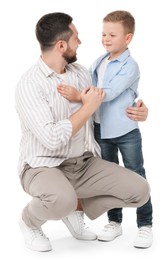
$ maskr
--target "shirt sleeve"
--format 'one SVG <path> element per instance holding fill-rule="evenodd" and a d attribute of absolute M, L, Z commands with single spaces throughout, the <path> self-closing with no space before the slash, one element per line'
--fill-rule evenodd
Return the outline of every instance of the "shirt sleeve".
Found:
<path fill-rule="evenodd" d="M 106 94 L 105 98 L 103 102 L 111 101 L 118 97 L 120 95 L 125 91 L 128 89 L 131 89 L 133 93 L 134 92 L 136 98 L 137 96 L 137 92 L 138 84 L 140 76 L 139 68 L 136 62 L 130 62 L 132 63 L 128 63 L 124 64 L 118 72 L 118 73 L 113 76 L 110 81 L 106 80 L 105 83 L 103 85 L 103 89 L 105 90 Z M 106 77 L 108 80 L 108 75 L 106 75 Z"/>
<path fill-rule="evenodd" d="M 23 79 L 18 85 L 16 89 L 16 109 L 19 115 L 20 119 L 25 131 L 29 132 L 29 131 L 33 134 L 34 138 L 37 138 L 42 145 L 48 149 L 53 150 L 57 148 L 62 147 L 69 142 L 72 134 L 72 125 L 69 119 L 63 119 L 56 121 L 54 120 L 48 101 L 44 92 L 40 86 L 37 86 L 33 81 Z"/>

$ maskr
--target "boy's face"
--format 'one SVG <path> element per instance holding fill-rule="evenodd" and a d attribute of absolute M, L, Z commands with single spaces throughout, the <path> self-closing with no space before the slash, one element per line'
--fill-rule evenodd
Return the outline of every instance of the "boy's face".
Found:
<path fill-rule="evenodd" d="M 133 35 L 130 33 L 125 33 L 123 26 L 120 22 L 105 22 L 103 23 L 102 38 L 102 43 L 107 52 L 110 52 L 115 55 L 115 57 L 119 56 L 121 53 L 127 49 L 127 47 L 131 40 Z"/>

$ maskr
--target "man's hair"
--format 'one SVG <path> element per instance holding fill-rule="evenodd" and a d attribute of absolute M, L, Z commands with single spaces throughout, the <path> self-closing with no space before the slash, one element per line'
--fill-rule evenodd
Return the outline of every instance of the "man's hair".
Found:
<path fill-rule="evenodd" d="M 69 15 L 64 13 L 56 12 L 52 13 L 49 13 L 41 17 L 39 21 L 37 22 L 36 27 L 36 31 L 35 29 L 37 39 L 40 45 L 42 51 L 48 50 L 52 48 L 57 41 L 62 40 L 68 42 L 73 32 L 72 31 L 69 27 L 69 26 L 72 22 L 73 18 Z"/>
<path fill-rule="evenodd" d="M 131 13 L 127 11 L 119 10 L 115 11 L 114 11 L 108 14 L 103 18 L 103 22 L 118 22 L 122 24 L 124 29 L 126 33 L 130 33 L 134 34 L 135 28 L 135 20 Z"/>

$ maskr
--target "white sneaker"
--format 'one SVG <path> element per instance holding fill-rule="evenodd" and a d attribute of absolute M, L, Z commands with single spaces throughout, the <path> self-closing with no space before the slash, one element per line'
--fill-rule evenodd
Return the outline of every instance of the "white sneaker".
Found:
<path fill-rule="evenodd" d="M 37 229 L 29 228 L 21 218 L 19 221 L 19 225 L 24 237 L 25 243 L 27 247 L 28 248 L 32 250 L 39 251 L 48 251 L 52 250 L 52 248 L 49 240 L 44 234 L 41 228 Z"/>
<path fill-rule="evenodd" d="M 98 236 L 98 240 L 103 241 L 108 241 L 106 242 L 114 240 L 115 238 L 121 235 L 122 235 L 122 229 L 121 224 L 113 221 L 110 221 L 110 223 L 104 226 L 104 228 L 100 234 Z"/>
<path fill-rule="evenodd" d="M 133 247 L 140 248 L 146 248 L 151 247 L 153 240 L 153 235 L 151 226 L 143 226 L 142 228 L 141 226 L 138 230 L 137 236 L 135 240 L 133 245 L 135 246 Z"/>
<path fill-rule="evenodd" d="M 86 227 L 84 221 L 84 215 L 83 211 L 75 211 L 66 217 L 62 219 L 65 224 L 68 228 L 73 237 L 80 240 L 95 240 L 97 239 L 97 235 L 91 231 L 90 232 L 89 227 Z"/>

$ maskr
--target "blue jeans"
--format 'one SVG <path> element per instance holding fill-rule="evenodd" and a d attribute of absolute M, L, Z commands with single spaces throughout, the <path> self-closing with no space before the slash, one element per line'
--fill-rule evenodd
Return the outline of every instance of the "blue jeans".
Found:
<path fill-rule="evenodd" d="M 120 151 L 122 158 L 124 166 L 129 169 L 133 171 L 146 178 L 145 171 L 143 165 L 142 142 L 141 134 L 138 128 L 122 136 L 116 138 L 108 139 L 101 139 L 100 130 L 100 124 L 94 122 L 94 133 L 96 141 L 100 144 L 102 157 L 105 160 L 119 164 L 119 160 L 118 153 Z M 136 209 L 137 217 L 137 226 L 139 227 L 148 225 L 152 225 L 152 216 L 153 210 L 152 208 L 151 197 L 148 202 L 144 205 Z M 107 212 L 109 221 L 114 221 L 120 223 L 122 222 L 122 208 L 115 208 Z"/>

